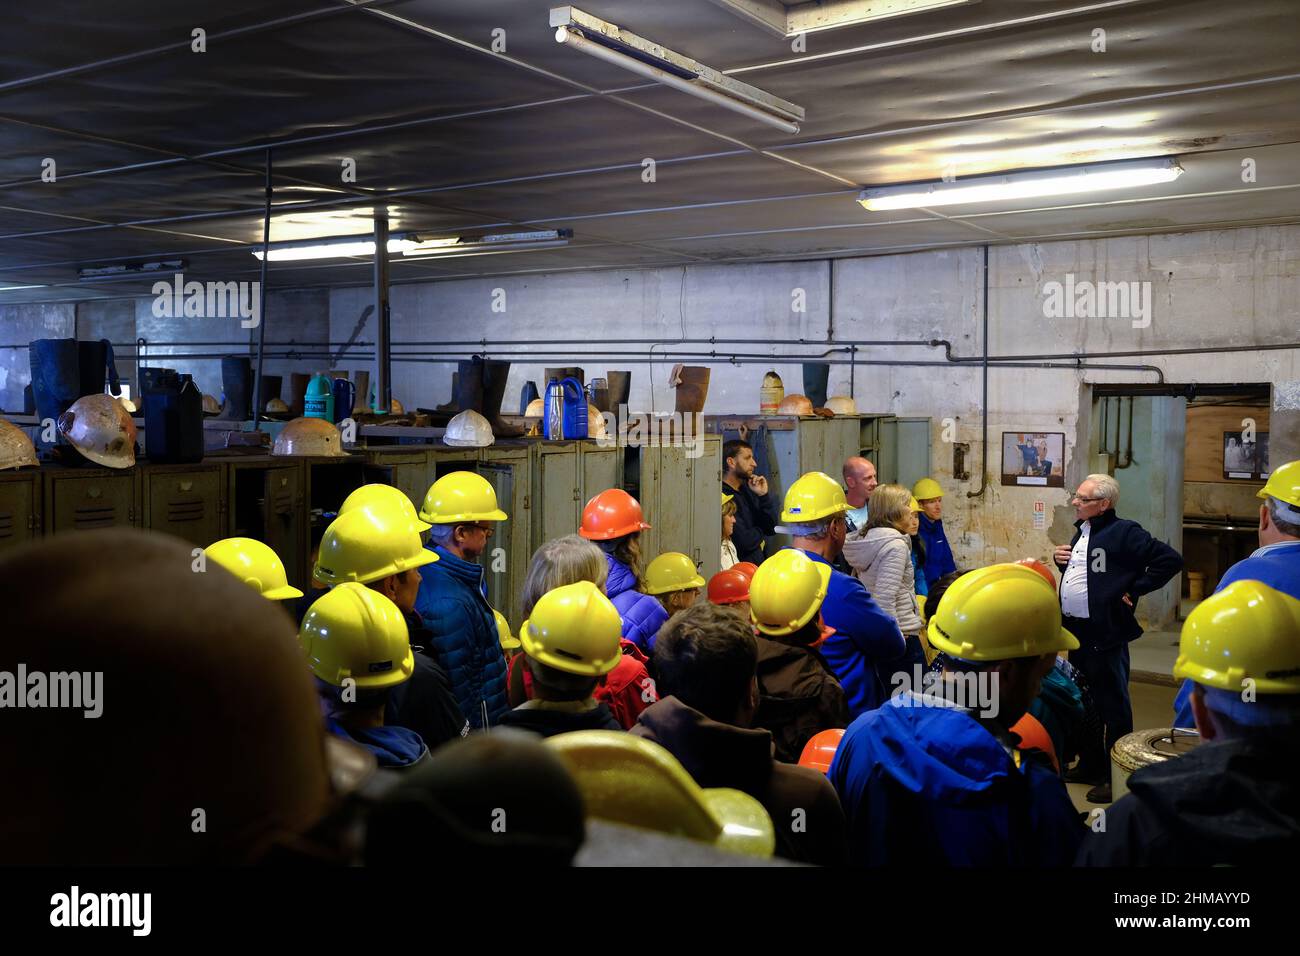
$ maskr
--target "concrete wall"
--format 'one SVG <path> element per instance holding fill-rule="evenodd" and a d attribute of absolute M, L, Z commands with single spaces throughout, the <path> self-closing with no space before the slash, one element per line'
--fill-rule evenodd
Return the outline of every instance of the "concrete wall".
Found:
<path fill-rule="evenodd" d="M 50 305 L 0 306 L 0 345 L 23 344 L 35 338 L 76 337 L 83 340 L 106 338 L 119 347 L 116 357 L 119 374 L 130 382 L 132 395 L 138 394 L 138 364 L 161 365 L 191 374 L 202 391 L 220 399 L 222 392 L 220 355 L 250 355 L 257 331 L 242 329 L 237 318 L 155 317 L 152 297 Z M 296 343 L 305 352 L 309 342 L 326 343 L 329 339 L 329 296 L 325 289 L 270 293 L 267 304 L 267 343 Z M 0 409 L 21 413 L 23 388 L 31 381 L 27 348 L 0 349 Z M 263 374 L 285 376 L 284 395 L 287 401 L 290 371 L 309 371 L 328 364 L 321 358 L 267 359 Z M 132 350 L 138 338 L 146 339 L 143 364 L 132 357 Z M 201 354 L 214 357 L 173 359 L 169 356 Z"/>
<path fill-rule="evenodd" d="M 706 412 L 756 411 L 762 373 L 777 368 L 790 392 L 802 389 L 797 355 L 813 353 L 815 347 L 766 346 L 761 339 L 825 340 L 832 324 L 835 339 L 949 339 L 957 355 L 978 356 L 981 342 L 981 249 L 968 249 L 838 261 L 832 286 L 827 262 L 574 273 L 398 286 L 392 293 L 393 341 L 575 339 L 573 350 L 644 349 L 619 340 L 742 337 L 745 344 L 718 347 L 713 373 Z M 999 247 L 990 250 L 990 350 L 1005 355 L 1236 346 L 1297 340 L 1300 323 L 1300 227 L 1291 226 Z M 960 562 L 970 565 L 1048 553 L 1052 544 L 1067 540 L 1073 518 L 1064 491 L 998 485 L 996 451 L 1002 430 L 1065 431 L 1068 486 L 1088 472 L 1086 451 L 1093 383 L 1155 382 L 1152 372 L 1061 369 L 992 369 L 989 388 L 990 480 L 979 499 L 966 496 L 980 487 L 981 396 L 979 367 L 857 367 L 853 392 L 862 411 L 932 417 L 935 477 L 949 489 L 946 523 Z M 1300 356 L 1294 351 L 1211 353 L 1115 359 L 1111 362 L 1159 365 L 1169 382 L 1273 382 L 1278 399 L 1300 408 Z M 1150 323 L 1135 329 L 1133 317 L 1046 318 L 1044 288 L 1071 275 L 1075 282 L 1149 282 Z M 543 365 L 582 364 L 590 377 L 609 368 L 633 368 L 632 409 L 672 409 L 672 395 L 665 382 L 671 362 L 559 355 L 513 367 L 504 405 L 513 408 L 524 380 L 540 380 Z M 452 365 L 397 364 L 394 369 L 394 394 L 409 407 L 447 401 Z M 331 335 L 336 345 L 353 332 L 371 296 L 367 289 L 331 292 Z M 952 456 L 944 442 L 944 419 L 951 419 L 950 438 L 973 445 L 973 481 L 951 481 Z M 858 357 L 875 361 L 942 360 L 938 348 L 863 348 Z M 1300 429 L 1276 419 L 1272 430 L 1276 461 L 1300 457 Z M 770 361 L 735 367 L 722 358 L 733 350 L 772 356 Z M 835 366 L 830 375 L 830 394 L 848 392 L 849 367 Z M 1035 500 L 1048 503 L 1047 529 L 1031 527 Z M 492 311 L 496 289 L 504 290 L 505 313 Z M 373 340 L 373 316 L 358 337 Z M 792 311 L 801 288 L 807 311 Z"/>

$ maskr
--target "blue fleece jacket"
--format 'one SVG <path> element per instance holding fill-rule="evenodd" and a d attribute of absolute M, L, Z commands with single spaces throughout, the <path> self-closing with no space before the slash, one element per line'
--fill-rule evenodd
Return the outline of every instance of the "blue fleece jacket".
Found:
<path fill-rule="evenodd" d="M 906 706 L 919 698 L 905 693 L 857 719 L 847 728 L 828 773 L 848 820 L 850 860 L 854 865 L 1062 866 L 1071 864 L 1084 833 L 1065 787 L 1050 768 L 1026 757 L 1018 765 L 1006 746 L 968 712 L 945 706 Z"/>
<path fill-rule="evenodd" d="M 1300 600 L 1300 541 L 1287 541 L 1272 544 L 1258 549 L 1249 556 L 1228 569 L 1216 589 L 1216 594 L 1237 580 L 1256 580 Z M 1184 681 L 1174 701 L 1175 719 L 1174 726 L 1184 728 L 1196 727 L 1190 704 L 1193 682 L 1189 679 Z"/>
<path fill-rule="evenodd" d="M 928 589 L 932 587 L 944 575 L 957 570 L 953 555 L 943 527 L 942 519 L 932 520 L 923 513 L 918 513 L 919 526 L 918 533 L 924 542 L 925 554 L 924 574 Z"/>
<path fill-rule="evenodd" d="M 634 643 L 647 654 L 652 654 L 657 633 L 668 617 L 667 611 L 655 597 L 637 591 L 635 578 L 630 568 L 607 551 L 608 573 L 605 592 L 622 617 L 624 638 Z"/>
<path fill-rule="evenodd" d="M 439 546 L 433 546 L 440 560 L 421 568 L 422 579 L 416 601 L 416 611 L 432 635 L 432 654 L 449 676 L 453 693 L 461 710 L 473 729 L 484 729 L 484 708 L 487 713 L 487 726 L 492 726 L 509 708 L 507 689 L 507 671 L 494 615 L 487 601 L 484 570 L 479 564 L 467 561 Z"/>
<path fill-rule="evenodd" d="M 851 719 L 877 706 L 885 699 L 886 689 L 877 672 L 876 665 L 895 660 L 905 652 L 906 644 L 895 620 L 881 609 L 859 579 L 832 568 L 827 595 L 822 604 L 821 613 L 824 624 L 836 631 L 820 645 L 819 651 L 843 688 Z M 804 551 L 813 560 L 822 564 L 830 563 L 814 552 Z"/>
<path fill-rule="evenodd" d="M 327 729 L 336 736 L 349 740 L 365 748 L 374 754 L 380 768 L 403 769 L 416 765 L 428 752 L 427 746 L 417 733 L 406 728 L 388 725 L 365 729 L 356 733 L 350 733 L 334 720 L 327 719 Z"/>

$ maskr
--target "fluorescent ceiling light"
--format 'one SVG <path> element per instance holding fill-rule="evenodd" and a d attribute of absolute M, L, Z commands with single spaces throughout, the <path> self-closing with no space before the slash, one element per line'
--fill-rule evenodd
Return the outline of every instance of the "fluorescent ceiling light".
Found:
<path fill-rule="evenodd" d="M 39 288 L 46 287 L 43 285 L 38 284 L 36 285 L 0 285 L 0 292 L 20 290 Z"/>
<path fill-rule="evenodd" d="M 1129 160 L 975 176 L 965 179 L 869 188 L 862 191 L 857 201 L 866 209 L 872 211 L 935 207 L 955 204 L 989 202 L 1107 190 L 1170 182 L 1184 172 L 1174 156 L 1155 159 Z"/>
<path fill-rule="evenodd" d="M 490 253 L 559 247 L 567 245 L 573 234 L 570 229 L 559 229 L 497 234 L 474 235 L 420 240 L 402 252 L 408 257 L 449 256 Z"/>
<path fill-rule="evenodd" d="M 551 8 L 550 25 L 556 28 L 556 41 L 625 69 L 777 128 L 792 135 L 797 133 L 806 113 L 802 107 L 725 75 L 692 59 L 570 6 Z"/>
<path fill-rule="evenodd" d="M 295 261 L 351 257 L 369 257 L 375 254 L 375 244 L 373 237 L 354 236 L 278 243 L 271 244 L 267 261 Z M 390 254 L 403 252 L 416 243 L 415 239 L 403 233 L 388 239 L 387 248 Z M 252 249 L 252 254 L 260 261 L 263 256 L 263 249 Z"/>

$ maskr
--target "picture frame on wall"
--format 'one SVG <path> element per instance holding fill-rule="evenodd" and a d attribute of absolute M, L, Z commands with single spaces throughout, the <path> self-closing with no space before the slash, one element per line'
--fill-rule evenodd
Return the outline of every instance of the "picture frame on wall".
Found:
<path fill-rule="evenodd" d="M 1260 480 L 1267 479 L 1271 473 L 1268 460 L 1269 432 L 1253 432 L 1253 441 L 1245 440 L 1248 436 L 1243 431 L 1223 432 L 1223 475 L 1226 480 Z"/>
<path fill-rule="evenodd" d="M 1002 447 L 1001 484 L 1007 486 L 1052 487 L 1064 488 L 1064 460 L 1065 436 L 1064 432 L 1052 433 L 1024 432 L 1002 432 Z"/>

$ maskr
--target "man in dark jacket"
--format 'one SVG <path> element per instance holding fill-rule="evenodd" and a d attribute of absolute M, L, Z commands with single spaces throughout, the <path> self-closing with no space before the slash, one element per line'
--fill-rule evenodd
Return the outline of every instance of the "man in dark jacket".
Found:
<path fill-rule="evenodd" d="M 401 611 L 407 625 L 408 641 L 415 652 L 410 679 L 388 691 L 383 715 L 386 724 L 414 730 L 431 749 L 468 732 L 468 725 L 450 688 L 448 676 L 431 655 L 431 637 L 414 608 L 422 577 L 419 569 L 439 560 L 424 548 L 410 514 L 384 504 L 377 503 L 341 514 L 324 530 L 312 575 L 331 587 L 347 582 L 361 583 L 387 597 Z"/>
<path fill-rule="evenodd" d="M 1300 759 L 1300 600 L 1259 581 L 1242 579 L 1206 599 L 1186 618 L 1173 675 L 1194 681 L 1190 703 L 1203 743 L 1184 755 L 1137 770 L 1128 780 L 1129 793 L 1107 811 L 1105 828 L 1086 834 L 1077 862 L 1097 866 L 1263 866 L 1294 858 L 1300 850 L 1300 783 L 1294 768 Z"/>
<path fill-rule="evenodd" d="M 545 737 L 580 730 L 623 730 L 605 703 L 593 698 L 598 683 L 615 668 L 622 656 L 620 615 L 614 606 L 592 581 L 582 581 L 550 590 L 540 598 L 519 633 L 523 652 L 532 680 L 533 697 L 502 716 L 500 724 L 538 733 Z"/>
<path fill-rule="evenodd" d="M 1064 627 L 1078 638 L 1081 646 L 1069 659 L 1082 672 L 1091 689 L 1106 731 L 1104 744 L 1108 753 L 1115 741 L 1133 730 L 1129 689 L 1129 643 L 1144 633 L 1134 616 L 1139 596 L 1162 589 L 1182 568 L 1182 557 L 1170 546 L 1152 537 L 1136 522 L 1118 517 L 1114 510 L 1119 497 L 1119 484 L 1109 475 L 1097 474 L 1086 477 L 1072 498 L 1076 513 L 1076 531 L 1070 545 L 1057 546 L 1053 557 L 1062 574 L 1059 592 Z M 1110 781 L 1088 781 L 1095 784 L 1086 797 L 1092 803 L 1110 803 Z"/>
<path fill-rule="evenodd" d="M 769 494 L 767 478 L 756 474 L 752 446 L 744 440 L 735 439 L 725 442 L 723 449 L 723 462 L 722 493 L 733 496 L 736 507 L 736 519 L 732 534 L 732 541 L 736 548 L 739 561 L 761 564 L 765 556 L 764 545 L 766 537 L 773 534 L 778 520 L 779 508 L 774 496 Z"/>
<path fill-rule="evenodd" d="M 445 475 L 432 485 L 419 512 L 420 520 L 431 523 L 429 549 L 437 555 L 438 561 L 428 566 L 419 587 L 415 607 L 432 636 L 433 654 L 449 676 L 458 705 L 474 729 L 488 729 L 508 710 L 507 671 L 493 608 L 487 603 L 485 573 L 478 560 L 488 547 L 496 523 L 508 517 L 498 506 L 493 488 L 483 477 L 472 471 L 456 471 Z"/>
<path fill-rule="evenodd" d="M 845 861 L 845 830 L 843 812 L 826 776 L 809 768 L 775 762 L 771 733 L 750 728 L 759 698 L 756 674 L 757 649 L 751 630 L 731 611 L 702 601 L 674 615 L 660 634 L 654 653 L 662 699 L 642 713 L 632 733 L 660 744 L 672 753 L 702 788 L 730 787 L 750 794 L 764 806 L 773 820 L 779 856 L 819 865 L 838 865 Z"/>

